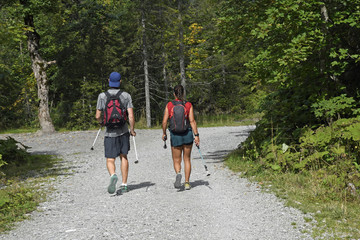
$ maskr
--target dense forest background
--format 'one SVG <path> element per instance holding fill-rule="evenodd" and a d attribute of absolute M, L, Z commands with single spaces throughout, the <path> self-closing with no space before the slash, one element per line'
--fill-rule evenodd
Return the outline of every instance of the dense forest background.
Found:
<path fill-rule="evenodd" d="M 0 102 L 0 129 L 38 127 L 45 131 L 63 128 L 70 129 L 87 129 L 95 126 L 94 115 L 98 93 L 107 89 L 107 79 L 111 71 L 120 71 L 124 83 L 122 87 L 132 95 L 137 120 L 143 119 L 147 127 L 158 124 L 161 120 L 165 103 L 172 98 L 172 87 L 180 83 L 186 87 L 186 98 L 194 104 L 197 115 L 241 114 L 261 112 L 263 116 L 243 148 L 247 156 L 274 169 L 298 171 L 305 168 L 320 168 L 339 161 L 348 163 L 346 172 L 352 172 L 351 177 L 359 179 L 359 147 L 360 133 L 359 112 L 360 63 L 360 0 L 303 1 L 299 0 L 261 0 L 249 1 L 181 0 L 135 1 L 89 0 L 10 0 L 0 4 L 0 59 Z"/>
<path fill-rule="evenodd" d="M 255 112 L 257 104 L 257 91 L 246 73 L 244 64 L 248 54 L 245 48 L 229 38 L 235 37 L 228 29 L 219 29 L 226 24 L 221 15 L 228 12 L 226 4 L 215 1 L 89 1 L 51 0 L 45 1 L 24 0 L 20 1 L 9 1 L 1 4 L 1 36 L 1 83 L 0 88 L 1 110 L 0 128 L 5 129 L 22 127 L 42 126 L 38 119 L 39 107 L 42 102 L 41 95 L 48 95 L 49 112 L 55 128 L 84 129 L 94 126 L 94 115 L 98 93 L 107 89 L 108 76 L 113 71 L 121 72 L 123 82 L 123 88 L 132 95 L 137 120 L 144 118 L 149 127 L 161 121 L 165 103 L 172 98 L 172 87 L 180 83 L 186 86 L 187 100 L 193 102 L 198 114 L 222 114 Z M 46 78 L 37 79 L 32 64 L 37 61 L 43 61 Z M 28 49 L 29 42 L 34 40 L 36 51 Z M 44 85 L 46 91 L 40 94 L 38 84 Z"/>

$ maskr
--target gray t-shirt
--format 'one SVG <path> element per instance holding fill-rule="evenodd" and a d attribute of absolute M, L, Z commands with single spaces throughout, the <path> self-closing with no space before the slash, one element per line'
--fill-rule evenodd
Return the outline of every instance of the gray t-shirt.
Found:
<path fill-rule="evenodd" d="M 128 129 L 128 125 L 124 124 L 122 128 L 114 129 L 106 128 L 105 136 L 110 137 L 115 137 L 120 136 L 129 131 Z M 120 95 L 120 99 L 121 103 L 126 109 L 133 108 L 132 100 L 130 95 L 126 92 L 122 92 Z M 106 96 L 104 92 L 99 94 L 97 102 L 97 109 L 103 112 L 105 108 L 106 100 Z M 108 90 L 111 95 L 116 95 L 118 91 L 121 91 L 118 89 L 110 89 Z"/>

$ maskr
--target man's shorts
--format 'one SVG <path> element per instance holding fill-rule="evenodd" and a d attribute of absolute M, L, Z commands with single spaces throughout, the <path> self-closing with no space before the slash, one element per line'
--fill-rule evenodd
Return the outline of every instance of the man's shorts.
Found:
<path fill-rule="evenodd" d="M 130 150 L 130 133 L 125 133 L 125 134 L 115 137 L 105 137 L 104 139 L 104 143 L 105 157 L 108 158 L 115 158 L 119 156 L 121 155 L 119 154 L 127 155 L 129 150 Z"/>
<path fill-rule="evenodd" d="M 170 139 L 171 145 L 172 147 L 176 147 L 186 145 L 192 145 L 194 140 L 193 133 L 191 128 L 189 128 L 185 133 L 181 134 L 177 134 L 170 131 Z"/>

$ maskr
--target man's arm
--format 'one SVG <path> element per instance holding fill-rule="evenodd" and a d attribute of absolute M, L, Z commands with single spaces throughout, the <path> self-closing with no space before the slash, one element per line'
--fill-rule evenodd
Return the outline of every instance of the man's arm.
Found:
<path fill-rule="evenodd" d="M 102 112 L 98 109 L 96 109 L 96 117 L 95 115 L 96 120 L 100 123 L 98 124 L 102 124 L 101 114 Z"/>
<path fill-rule="evenodd" d="M 133 112 L 133 108 L 129 108 L 127 109 L 129 121 L 130 127 L 130 133 L 132 136 L 136 136 L 136 132 L 134 131 L 135 123 L 134 113 Z"/>

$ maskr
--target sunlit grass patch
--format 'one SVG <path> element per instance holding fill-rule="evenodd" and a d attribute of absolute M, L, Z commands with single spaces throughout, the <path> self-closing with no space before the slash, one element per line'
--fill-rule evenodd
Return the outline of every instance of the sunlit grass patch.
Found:
<path fill-rule="evenodd" d="M 21 164 L 12 164 L 6 165 L 0 169 L 2 172 L 0 180 L 0 233 L 9 230 L 13 227 L 15 222 L 23 220 L 28 218 L 30 212 L 34 211 L 41 202 L 46 200 L 46 194 L 49 188 L 45 188 L 43 183 L 48 182 L 50 178 L 56 177 L 59 171 L 55 165 L 61 160 L 53 156 L 47 155 L 29 155 L 25 163 Z"/>
<path fill-rule="evenodd" d="M 220 114 L 218 115 L 200 115 L 196 116 L 196 121 L 198 126 L 201 127 L 209 127 L 228 126 L 239 126 L 252 125 L 256 123 L 261 117 L 261 114 L 246 115 L 234 114 Z"/>
<path fill-rule="evenodd" d="M 39 130 L 38 128 L 15 128 L 17 129 L 12 129 L 2 130 L 1 129 L 0 134 L 12 134 L 27 133 L 31 133 L 35 132 Z"/>

